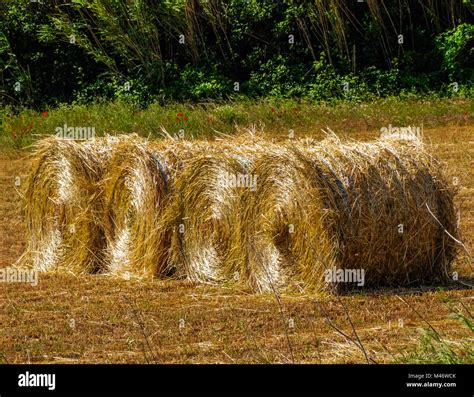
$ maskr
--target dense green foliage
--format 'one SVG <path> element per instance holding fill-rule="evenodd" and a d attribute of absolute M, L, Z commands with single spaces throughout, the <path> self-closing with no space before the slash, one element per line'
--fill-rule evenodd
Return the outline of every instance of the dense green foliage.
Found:
<path fill-rule="evenodd" d="M 474 31 L 472 2 L 464 0 L 402 0 L 397 2 L 326 0 L 160 0 L 40 0 L 6 0 L 0 3 L 0 63 L 3 100 L 15 106 L 24 105 L 40 108 L 63 102 L 82 102 L 106 99 L 126 99 L 143 106 L 155 101 L 221 99 L 248 97 L 303 97 L 314 100 L 351 99 L 356 100 L 407 93 L 436 91 L 445 95 L 472 96 L 474 73 Z"/>

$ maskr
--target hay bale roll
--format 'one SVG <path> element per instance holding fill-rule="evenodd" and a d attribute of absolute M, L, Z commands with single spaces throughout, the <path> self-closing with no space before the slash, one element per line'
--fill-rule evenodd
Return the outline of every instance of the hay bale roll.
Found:
<path fill-rule="evenodd" d="M 186 277 L 191 280 L 200 282 L 215 283 L 222 282 L 232 277 L 225 270 L 224 266 L 231 247 L 232 235 L 237 231 L 238 226 L 235 222 L 239 209 L 241 191 L 252 188 L 253 179 L 249 173 L 249 169 L 253 156 L 252 149 L 241 146 L 232 151 L 226 146 L 211 153 L 197 157 L 188 163 L 176 180 L 175 189 L 164 217 L 164 229 L 172 231 L 172 239 L 170 249 L 169 268 L 173 270 L 177 277 Z"/>
<path fill-rule="evenodd" d="M 160 265 L 167 249 L 167 242 L 158 237 L 157 222 L 163 206 L 164 201 L 169 191 L 170 176 L 166 161 L 158 152 L 151 149 L 144 139 L 130 139 L 122 142 L 115 149 L 103 178 L 102 185 L 104 201 L 104 213 L 103 222 L 107 246 L 105 254 L 109 273 L 126 277 L 137 276 L 135 277 L 153 276 L 161 271 Z"/>
<path fill-rule="evenodd" d="M 112 157 L 109 162 L 101 184 L 104 198 L 104 209 L 103 224 L 107 244 L 105 255 L 109 273 L 127 278 L 139 278 L 165 275 L 168 271 L 167 266 L 170 241 L 170 232 L 161 228 L 161 218 L 173 188 L 176 177 L 186 162 L 207 146 L 205 142 L 199 143 L 189 141 L 168 139 L 152 142 L 142 138 L 135 137 L 123 141 L 116 146 Z"/>
<path fill-rule="evenodd" d="M 256 192 L 246 192 L 243 198 L 245 208 L 242 212 L 242 256 L 239 266 L 242 278 L 256 291 L 271 291 L 275 288 L 283 288 L 319 291 L 352 288 L 357 284 L 333 277 L 328 283 L 328 270 L 333 275 L 340 269 L 363 271 L 363 286 L 408 286 L 422 283 L 443 282 L 448 279 L 450 264 L 455 254 L 455 243 L 444 231 L 439 222 L 456 237 L 456 214 L 453 202 L 454 192 L 444 176 L 441 164 L 429 155 L 421 143 L 384 140 L 370 143 L 342 143 L 336 139 L 328 139 L 316 147 L 302 146 L 265 155 L 255 165 L 254 171 L 259 181 Z"/>
<path fill-rule="evenodd" d="M 320 236 L 318 229 L 322 230 L 314 221 L 318 216 L 319 206 L 309 202 L 316 194 L 314 185 L 315 175 L 308 161 L 303 161 L 290 150 L 284 147 L 268 152 L 256 161 L 253 171 L 258 181 L 256 191 L 245 191 L 242 198 L 241 224 L 240 259 L 235 255 L 234 269 L 240 271 L 240 279 L 246 283 L 253 289 L 260 292 L 268 292 L 288 285 L 292 280 L 300 263 L 311 263 L 315 273 L 319 271 L 318 267 L 323 267 L 322 261 L 331 258 L 316 258 L 307 241 L 317 241 Z"/>
<path fill-rule="evenodd" d="M 97 205 L 97 183 L 100 179 L 103 171 L 103 160 L 111 143 L 107 140 L 93 140 L 83 143 L 57 138 L 49 138 L 39 141 L 34 147 L 32 169 L 26 184 L 25 199 L 25 214 L 27 230 L 27 249 L 25 255 L 20 259 L 20 264 L 30 266 L 39 271 L 69 271 L 75 273 L 87 273 L 99 271 L 103 263 L 100 253 L 103 247 L 103 234 L 98 220 L 100 209 Z"/>

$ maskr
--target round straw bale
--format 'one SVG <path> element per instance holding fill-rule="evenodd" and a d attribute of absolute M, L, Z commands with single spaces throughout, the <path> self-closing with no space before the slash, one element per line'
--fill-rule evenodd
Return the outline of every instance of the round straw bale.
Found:
<path fill-rule="evenodd" d="M 306 241 L 316 241 L 324 231 L 314 220 L 318 218 L 320 206 L 310 201 L 318 198 L 312 183 L 315 179 L 313 170 L 309 162 L 300 158 L 291 150 L 282 147 L 268 152 L 257 160 L 252 171 L 257 177 L 258 183 L 255 191 L 244 191 L 242 198 L 243 207 L 241 215 L 240 245 L 240 258 L 235 254 L 234 269 L 240 272 L 240 279 L 248 284 L 252 289 L 262 292 L 268 292 L 289 284 L 299 263 L 311 263 L 315 273 L 321 272 L 318 267 L 322 267 L 323 249 L 332 247 L 321 247 L 320 257 L 316 257 Z"/>
<path fill-rule="evenodd" d="M 454 193 L 443 174 L 441 165 L 425 151 L 424 146 L 417 142 L 385 141 L 343 144 L 336 139 L 327 139 L 317 147 L 301 147 L 267 154 L 257 161 L 253 170 L 259 181 L 255 192 L 245 192 L 243 197 L 241 259 L 239 266 L 241 275 L 256 291 L 270 291 L 276 288 L 294 288 L 318 291 L 327 289 L 338 290 L 360 285 L 376 287 L 384 285 L 399 286 L 446 281 L 449 276 L 449 267 L 455 252 L 455 244 L 443 229 L 456 236 L 456 214 L 453 202 Z"/>
<path fill-rule="evenodd" d="M 252 153 L 245 154 L 242 146 L 238 151 L 230 152 L 228 147 L 220 149 L 206 155 L 199 156 L 189 161 L 176 180 L 175 189 L 163 219 L 165 229 L 172 231 L 169 266 L 175 273 L 176 277 L 186 277 L 191 280 L 195 281 L 212 283 L 221 282 L 228 279 L 229 275 L 225 273 L 223 266 L 230 248 L 231 235 L 235 232 L 236 225 L 234 221 L 239 210 L 241 191 L 253 188 L 253 176 L 249 174 L 249 169 L 252 159 Z"/>
<path fill-rule="evenodd" d="M 21 262 L 41 271 L 65 270 L 75 273 L 84 273 L 95 272 L 100 268 L 102 261 L 100 255 L 104 238 L 98 220 L 98 209 L 96 205 L 97 184 L 102 172 L 102 157 L 106 155 L 108 143 L 104 140 L 82 143 L 64 139 L 48 138 L 40 141 L 36 144 L 33 156 L 32 169 L 26 184 L 25 199 L 25 209 L 27 232 L 27 250 Z"/>
<path fill-rule="evenodd" d="M 339 179 L 345 182 L 347 196 L 335 202 L 340 218 L 331 226 L 339 228 L 338 239 L 343 247 L 339 267 L 346 269 L 362 269 L 365 273 L 364 285 L 370 287 L 383 285 L 396 286 L 407 286 L 428 283 L 443 283 L 449 279 L 450 266 L 456 250 L 455 242 L 445 232 L 446 227 L 455 237 L 458 233 L 456 223 L 456 210 L 454 204 L 454 188 L 448 183 L 442 164 L 430 155 L 421 141 L 382 140 L 374 142 L 343 145 L 339 142 L 322 146 L 325 154 L 333 153 L 333 166 Z M 349 283 L 337 287 L 353 286 Z"/>
<path fill-rule="evenodd" d="M 185 162 L 209 145 L 204 142 L 196 142 L 169 139 L 153 141 L 136 137 L 123 140 L 116 147 L 107 167 L 102 183 L 104 199 L 104 218 L 103 222 L 107 244 L 106 255 L 109 273 L 127 278 L 133 277 L 138 278 L 165 275 L 171 234 L 166 230 L 162 230 L 160 225 L 162 213 L 167 204 L 168 197 L 172 192 L 176 176 L 184 166 Z"/>
<path fill-rule="evenodd" d="M 166 161 L 158 152 L 151 149 L 145 140 L 141 139 L 125 140 L 116 146 L 105 173 L 102 184 L 104 199 L 104 227 L 107 244 L 106 255 L 108 266 L 108 271 L 112 274 L 128 277 L 132 276 L 137 277 L 152 276 L 160 273 L 167 249 L 167 242 L 158 237 L 159 233 L 157 225 L 164 201 L 169 191 L 170 177 Z"/>

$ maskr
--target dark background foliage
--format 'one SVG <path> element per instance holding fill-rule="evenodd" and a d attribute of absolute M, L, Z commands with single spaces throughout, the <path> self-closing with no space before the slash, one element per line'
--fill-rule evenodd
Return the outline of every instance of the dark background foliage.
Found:
<path fill-rule="evenodd" d="M 89 0 L 57 1 L 3 0 L 0 5 L 0 49 L 1 91 L 3 104 L 39 108 L 63 103 L 126 99 L 143 106 L 152 102 L 214 100 L 244 97 L 302 97 L 315 100 L 347 99 L 358 100 L 379 96 L 432 92 L 471 96 L 474 73 L 474 8 L 470 0 L 401 0 L 393 1 L 371 0 L 278 0 Z M 399 35 L 403 35 L 403 43 L 399 43 Z"/>

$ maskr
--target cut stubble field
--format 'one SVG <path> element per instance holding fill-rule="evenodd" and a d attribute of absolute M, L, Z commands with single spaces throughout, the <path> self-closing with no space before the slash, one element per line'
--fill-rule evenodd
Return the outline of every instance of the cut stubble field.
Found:
<path fill-rule="evenodd" d="M 392 362 L 400 360 L 419 346 L 421 328 L 432 328 L 454 346 L 473 342 L 468 330 L 451 316 L 456 307 L 473 312 L 474 302 L 473 291 L 461 283 L 458 287 L 367 291 L 355 294 L 332 296 L 253 294 L 234 288 L 199 285 L 184 281 L 125 281 L 99 275 L 80 276 L 40 274 L 38 286 L 21 283 L 0 283 L 0 363 L 232 363 L 321 363 Z M 472 250 L 474 243 L 474 144 L 473 124 L 425 129 L 424 137 L 438 157 L 446 162 L 462 187 L 457 198 L 461 213 L 461 234 L 464 244 Z M 24 179 L 29 169 L 28 152 L 0 154 L 0 180 L 2 195 L 0 206 L 0 267 L 7 267 L 16 261 L 25 248 L 25 232 L 20 209 L 21 202 L 15 181 Z M 465 282 L 473 284 L 472 264 L 461 251 L 454 267 Z M 379 136 L 378 130 L 361 134 L 347 134 L 352 138 L 368 140 Z"/>

